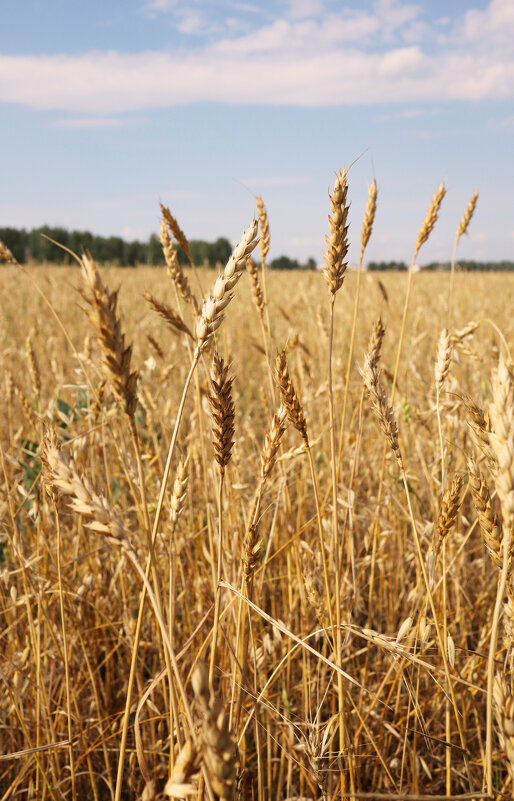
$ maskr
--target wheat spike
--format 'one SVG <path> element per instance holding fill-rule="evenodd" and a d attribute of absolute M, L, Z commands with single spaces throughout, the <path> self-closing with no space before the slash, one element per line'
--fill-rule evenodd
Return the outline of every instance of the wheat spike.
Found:
<path fill-rule="evenodd" d="M 254 219 L 252 224 L 244 231 L 241 240 L 236 246 L 223 271 L 218 277 L 212 290 L 212 294 L 203 302 L 202 312 L 196 326 L 197 344 L 195 354 L 197 358 L 213 334 L 220 326 L 223 318 L 222 312 L 229 304 L 233 296 L 231 292 L 241 277 L 243 267 L 246 257 L 250 255 L 256 246 L 257 224 Z"/>
<path fill-rule="evenodd" d="M 442 201 L 446 193 L 446 189 L 443 182 L 441 184 L 434 194 L 433 198 L 421 227 L 420 228 L 416 242 L 414 257 L 415 261 L 421 247 L 428 239 L 437 221 Z"/>
<path fill-rule="evenodd" d="M 125 338 L 122 332 L 117 307 L 118 291 L 110 292 L 103 283 L 95 264 L 89 256 L 84 255 L 81 260 L 82 275 L 85 283 L 85 288 L 81 290 L 81 294 L 89 306 L 88 315 L 96 330 L 98 340 L 103 356 L 102 366 L 105 374 L 110 383 L 116 398 L 124 407 L 125 411 L 129 417 L 133 417 L 136 409 L 136 389 L 138 377 L 138 371 L 131 371 L 131 360 L 132 350 L 131 346 L 125 346 Z"/>
<path fill-rule="evenodd" d="M 377 321 L 373 324 L 372 332 L 369 340 L 367 354 L 368 352 L 370 364 L 375 368 L 379 365 L 380 358 L 384 335 L 385 335 L 385 329 L 380 316 Z"/>
<path fill-rule="evenodd" d="M 436 364 L 435 365 L 435 383 L 437 392 L 440 393 L 448 375 L 451 364 L 452 348 L 452 342 L 449 330 L 445 328 L 441 333 L 438 344 Z"/>
<path fill-rule="evenodd" d="M 191 254 L 188 239 L 180 227 L 177 221 L 173 216 L 167 207 L 160 203 L 160 207 L 164 223 L 165 223 L 169 230 L 175 238 L 178 244 L 184 252 L 192 267 L 194 264 Z"/>
<path fill-rule="evenodd" d="M 259 234 L 260 238 L 259 243 L 261 262 L 264 269 L 267 254 L 269 253 L 270 240 L 269 223 L 266 209 L 263 202 L 262 197 L 258 196 L 256 198 L 256 202 L 258 214 L 259 230 Z"/>
<path fill-rule="evenodd" d="M 333 192 L 328 198 L 332 214 L 328 217 L 330 234 L 325 237 L 327 248 L 327 253 L 323 253 L 326 267 L 324 274 L 332 299 L 336 293 L 343 283 L 347 265 L 345 261 L 348 251 L 349 244 L 347 235 L 348 231 L 348 226 L 347 222 L 349 207 L 347 203 L 347 171 L 339 170 L 335 182 Z"/>
<path fill-rule="evenodd" d="M 209 396 L 213 421 L 212 426 L 213 442 L 215 457 L 222 473 L 230 460 L 233 445 L 234 429 L 234 404 L 232 398 L 232 377 L 229 377 L 229 369 L 217 352 L 214 352 L 211 370 L 211 392 Z"/>
<path fill-rule="evenodd" d="M 478 199 L 479 195 L 479 191 L 476 191 L 470 200 L 458 227 L 456 237 L 456 245 L 457 245 L 461 237 L 466 233 L 472 217 L 473 216 Z"/>
<path fill-rule="evenodd" d="M 144 292 L 143 295 L 144 298 L 155 312 L 167 323 L 172 330 L 185 333 L 192 339 L 194 338 L 189 328 L 185 323 L 180 315 L 171 307 L 165 303 L 157 300 L 150 292 Z"/>
<path fill-rule="evenodd" d="M 362 225 L 361 234 L 361 247 L 360 260 L 362 263 L 363 256 L 371 235 L 376 212 L 377 200 L 377 186 L 376 179 L 374 179 L 368 190 L 368 198 Z"/>
<path fill-rule="evenodd" d="M 460 506 L 460 495 L 462 487 L 462 476 L 455 476 L 453 480 L 450 488 L 445 490 L 441 504 L 437 525 L 435 529 L 436 540 L 435 551 L 436 558 L 439 553 L 444 541 L 456 523 L 458 513 Z"/>
<path fill-rule="evenodd" d="M 193 674 L 192 683 L 197 705 L 201 716 L 201 727 L 200 738 L 202 745 L 201 757 L 206 768 L 214 791 L 222 801 L 231 801 L 234 797 L 237 756 L 237 750 L 235 742 L 229 727 L 229 719 L 220 696 L 215 696 L 208 682 L 208 671 L 203 663 L 198 663 Z"/>
<path fill-rule="evenodd" d="M 477 514 L 485 545 L 488 552 L 492 560 L 497 567 L 501 569 L 502 565 L 502 530 L 496 513 L 493 511 L 489 489 L 483 477 L 475 460 L 470 458 L 467 462 L 469 482 L 471 490 L 473 503 Z"/>
<path fill-rule="evenodd" d="M 160 240 L 168 271 L 168 273 L 173 281 L 181 298 L 191 306 L 195 317 L 199 317 L 200 311 L 197 300 L 192 291 L 188 280 L 179 262 L 176 250 L 172 243 L 166 223 L 162 221 L 160 227 Z"/>
<path fill-rule="evenodd" d="M 260 316 L 263 320 L 264 309 L 265 303 L 263 291 L 261 286 L 257 267 L 251 257 L 246 258 L 246 268 L 251 280 L 253 300 Z"/>
<path fill-rule="evenodd" d="M 118 543 L 123 543 L 127 541 L 125 530 L 121 519 L 104 498 L 95 492 L 88 478 L 79 476 L 71 460 L 67 461 L 62 452 L 57 446 L 55 435 L 50 430 L 44 438 L 42 458 L 48 483 L 51 488 L 67 497 L 70 510 L 85 518 L 85 526 L 93 531 L 106 535 Z"/>
<path fill-rule="evenodd" d="M 300 433 L 307 448 L 309 445 L 309 441 L 306 421 L 302 406 L 290 377 L 285 349 L 277 353 L 276 362 L 276 378 L 281 395 L 283 403 L 287 411 L 291 423 Z"/>
<path fill-rule="evenodd" d="M 380 381 L 379 372 L 376 365 L 370 361 L 370 355 L 366 353 L 364 364 L 361 373 L 373 407 L 383 432 L 396 457 L 400 469 L 403 470 L 403 462 L 399 443 L 398 432 L 398 428 L 392 408 L 388 403 L 386 393 Z"/>

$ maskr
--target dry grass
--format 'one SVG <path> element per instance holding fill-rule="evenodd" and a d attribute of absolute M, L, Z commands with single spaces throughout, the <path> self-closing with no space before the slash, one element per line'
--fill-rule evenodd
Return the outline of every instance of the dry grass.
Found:
<path fill-rule="evenodd" d="M 162 234 L 168 269 L 96 270 L 87 258 L 79 268 L 2 266 L 1 354 L 4 412 L 0 420 L 1 474 L 0 798 L 91 799 L 145 798 L 334 799 L 370 794 L 389 798 L 513 792 L 512 528 L 514 515 L 514 394 L 509 347 L 514 333 L 512 275 L 455 275 L 450 311 L 447 274 L 358 276 L 345 270 L 347 211 L 346 172 L 331 197 L 329 297 L 321 274 L 241 274 L 255 243 L 256 223 L 250 227 L 207 298 L 194 297 L 188 270 L 179 270 L 172 241 L 187 242 L 176 220 L 166 211 Z M 441 186 L 414 243 L 416 252 L 431 234 L 445 192 Z M 367 245 L 377 202 L 373 187 L 364 235 Z M 201 271 L 194 285 L 213 286 L 213 276 Z M 269 238 L 268 217 L 260 204 L 260 230 Z"/>

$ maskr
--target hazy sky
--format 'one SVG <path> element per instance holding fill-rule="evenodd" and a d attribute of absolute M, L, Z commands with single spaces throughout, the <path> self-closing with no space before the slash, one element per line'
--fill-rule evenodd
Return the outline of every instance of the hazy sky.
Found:
<path fill-rule="evenodd" d="M 369 184 L 375 175 L 380 189 L 376 226 L 367 254 L 369 259 L 410 259 L 416 235 L 433 193 L 443 178 L 448 188 L 439 224 L 419 261 L 450 257 L 455 229 L 473 191 L 481 190 L 476 214 L 459 251 L 462 258 L 514 259 L 514 0 L 338 0 L 269 0 L 262 2 L 226 0 L 3 0 L 0 60 L 0 225 L 34 227 L 44 223 L 144 239 L 158 227 L 158 201 L 168 204 L 190 238 L 213 239 L 221 235 L 235 241 L 254 215 L 253 194 L 262 194 L 271 220 L 271 254 L 320 259 L 327 227 L 328 195 L 336 171 L 361 156 L 349 174 L 351 256 L 358 254 L 361 220 Z"/>

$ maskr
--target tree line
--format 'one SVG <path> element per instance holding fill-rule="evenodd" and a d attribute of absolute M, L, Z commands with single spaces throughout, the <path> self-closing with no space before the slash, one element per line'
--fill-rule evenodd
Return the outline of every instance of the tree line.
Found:
<path fill-rule="evenodd" d="M 146 242 L 125 240 L 117 236 L 105 237 L 93 234 L 88 231 L 69 231 L 64 228 L 45 225 L 35 229 L 29 230 L 8 227 L 0 228 L 0 240 L 8 247 L 19 262 L 68 264 L 73 259 L 68 250 L 79 255 L 85 251 L 89 252 L 98 263 L 106 263 L 122 266 L 134 266 L 141 264 L 160 266 L 165 263 L 159 238 L 154 232 Z M 195 264 L 200 265 L 207 264 L 213 267 L 217 264 L 225 264 L 232 253 L 233 246 L 227 238 L 221 237 L 214 242 L 209 242 L 202 240 L 190 240 L 189 244 L 192 258 Z M 269 267 L 279 269 L 313 269 L 317 266 L 315 260 L 311 258 L 305 264 L 283 255 L 270 262 Z M 177 246 L 178 262 L 184 265 L 189 263 L 185 253 Z"/>
<path fill-rule="evenodd" d="M 127 241 L 117 236 L 106 237 L 95 235 L 88 231 L 69 231 L 64 228 L 45 225 L 31 230 L 8 227 L 0 228 L 0 241 L 6 245 L 20 263 L 32 262 L 36 263 L 49 262 L 59 264 L 71 263 L 72 257 L 66 249 L 79 255 L 85 251 L 90 252 L 97 262 L 123 266 L 134 266 L 141 264 L 160 266 L 165 263 L 159 238 L 154 232 L 145 243 L 137 240 Z M 220 263 L 225 264 L 232 252 L 232 246 L 227 238 L 219 237 L 214 243 L 201 240 L 191 240 L 189 244 L 193 261 L 198 265 L 208 264 L 213 267 Z M 460 271 L 514 271 L 514 261 L 483 261 L 465 260 L 457 262 Z M 314 258 L 309 258 L 305 263 L 282 254 L 269 262 L 269 268 L 282 270 L 315 269 L 317 265 Z M 402 261 L 370 261 L 366 267 L 371 271 L 408 270 L 408 265 Z M 424 266 L 424 270 L 450 270 L 450 262 L 433 262 Z M 178 262 L 185 265 L 188 261 L 185 253 L 177 246 Z"/>

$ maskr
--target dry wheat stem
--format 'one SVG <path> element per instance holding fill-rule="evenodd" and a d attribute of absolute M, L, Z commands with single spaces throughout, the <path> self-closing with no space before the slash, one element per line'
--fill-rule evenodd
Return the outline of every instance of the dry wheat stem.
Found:
<path fill-rule="evenodd" d="M 502 355 L 498 367 L 493 376 L 492 387 L 493 401 L 490 408 L 492 430 L 489 436 L 491 446 L 498 464 L 498 470 L 494 477 L 496 489 L 501 504 L 503 523 L 503 563 L 498 583 L 496 600 L 492 622 L 488 663 L 487 688 L 486 743 L 486 768 L 487 790 L 491 795 L 493 790 L 492 745 L 492 716 L 494 664 L 500 615 L 510 569 L 510 557 L 514 520 L 514 381 Z"/>

